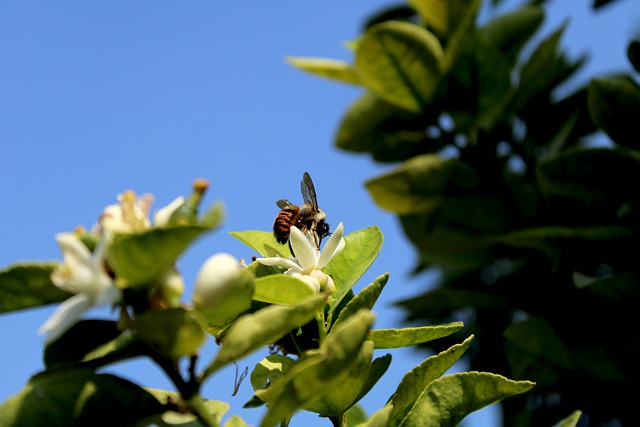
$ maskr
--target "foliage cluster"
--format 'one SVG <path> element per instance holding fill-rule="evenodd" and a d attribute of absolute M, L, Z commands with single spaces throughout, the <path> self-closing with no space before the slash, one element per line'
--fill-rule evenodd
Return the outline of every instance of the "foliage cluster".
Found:
<path fill-rule="evenodd" d="M 379 207 L 396 214 L 417 255 L 416 272 L 435 267 L 442 273 L 437 287 L 402 303 L 411 318 L 437 323 L 464 318 L 466 326 L 459 334 L 475 334 L 481 346 L 470 352 L 471 368 L 535 380 L 538 386 L 530 393 L 503 405 L 505 425 L 548 425 L 575 408 L 584 408 L 594 426 L 614 420 L 633 423 L 635 410 L 627 403 L 640 377 L 640 342 L 635 311 L 640 301 L 640 275 L 635 248 L 638 244 L 640 196 L 635 185 L 640 165 L 639 141 L 635 121 L 640 115 L 640 90 L 635 73 L 640 71 L 640 41 L 631 41 L 627 51 L 632 68 L 628 73 L 596 77 L 572 93 L 562 96 L 562 87 L 582 65 L 586 58 L 569 59 L 560 46 L 565 25 L 544 36 L 538 33 L 545 13 L 541 0 L 525 3 L 483 24 L 477 23 L 481 0 L 408 0 L 408 4 L 386 9 L 369 19 L 360 37 L 352 43 L 353 62 L 314 58 L 291 58 L 291 64 L 311 73 L 364 87 L 364 93 L 347 109 L 336 133 L 335 144 L 341 149 L 370 155 L 378 162 L 398 163 L 390 171 L 366 181 L 366 187 Z M 428 346 L 439 351 L 461 337 L 455 335 Z M 598 131 L 607 135 L 607 143 L 594 146 L 590 142 Z M 609 2 L 595 1 L 595 9 Z"/>

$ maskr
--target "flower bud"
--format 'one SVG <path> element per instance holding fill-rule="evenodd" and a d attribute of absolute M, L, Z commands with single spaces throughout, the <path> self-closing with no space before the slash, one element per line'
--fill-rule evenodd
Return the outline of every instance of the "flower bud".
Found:
<path fill-rule="evenodd" d="M 220 321 L 234 317 L 250 307 L 254 289 L 254 282 L 252 276 L 246 271 L 240 268 L 238 260 L 230 254 L 222 253 L 211 256 L 206 260 L 198 274 L 195 285 L 193 300 L 195 308 L 202 312 L 209 322 Z"/>

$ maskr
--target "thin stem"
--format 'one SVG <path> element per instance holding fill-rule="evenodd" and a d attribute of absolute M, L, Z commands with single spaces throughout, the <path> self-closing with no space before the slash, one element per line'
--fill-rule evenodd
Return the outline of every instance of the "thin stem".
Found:
<path fill-rule="evenodd" d="M 346 414 L 342 414 L 335 417 L 329 417 L 329 418 L 332 423 L 334 427 L 346 427 L 347 423 Z"/>
<path fill-rule="evenodd" d="M 317 312 L 315 317 L 318 325 L 319 337 L 319 347 L 323 347 L 322 346 L 327 336 L 327 327 L 324 315 L 324 311 L 322 310 Z"/>

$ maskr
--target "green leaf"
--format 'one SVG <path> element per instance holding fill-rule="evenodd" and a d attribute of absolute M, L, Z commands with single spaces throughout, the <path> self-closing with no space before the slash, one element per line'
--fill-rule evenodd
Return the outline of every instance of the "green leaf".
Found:
<path fill-rule="evenodd" d="M 345 61 L 323 58 L 288 57 L 287 62 L 294 67 L 318 76 L 350 84 L 361 85 L 361 80 L 356 70 L 352 65 Z"/>
<path fill-rule="evenodd" d="M 178 226 L 163 228 L 153 228 L 136 234 L 117 234 L 107 248 L 106 257 L 110 267 L 115 273 L 118 280 L 125 286 L 146 285 L 174 266 L 175 262 L 193 241 L 205 233 L 211 231 L 210 227 L 194 226 Z"/>
<path fill-rule="evenodd" d="M 203 327 L 203 320 L 198 312 L 181 308 L 167 310 L 149 311 L 136 315 L 132 325 L 140 339 L 156 349 L 167 357 L 176 359 L 182 356 L 195 355 L 207 337 Z"/>
<path fill-rule="evenodd" d="M 280 274 L 257 278 L 255 282 L 256 288 L 253 296 L 253 300 L 274 304 L 292 305 L 300 302 L 305 299 L 315 295 L 315 292 L 306 284 L 301 280 L 295 277 Z"/>
<path fill-rule="evenodd" d="M 427 386 L 433 381 L 439 378 L 454 365 L 454 364 L 469 347 L 473 339 L 473 335 L 466 339 L 463 343 L 457 344 L 442 352 L 426 359 L 421 363 L 406 374 L 391 397 L 389 403 L 393 406 L 393 410 L 389 416 L 389 427 L 399 426 L 402 420 L 413 406 Z"/>
<path fill-rule="evenodd" d="M 582 414 L 582 411 L 578 410 L 572 412 L 569 416 L 565 418 L 558 423 L 553 426 L 555 427 L 577 427 L 577 426 Z"/>
<path fill-rule="evenodd" d="M 440 63 L 443 53 L 442 47 L 436 37 L 424 28 L 413 24 L 396 21 L 389 21 L 371 27 L 357 45 L 355 56 L 355 66 L 362 79 L 364 84 L 386 100 L 402 108 L 419 113 L 430 101 L 438 85 L 440 72 Z"/>
<path fill-rule="evenodd" d="M 209 369 L 211 373 L 221 366 L 239 359 L 260 347 L 275 342 L 290 331 L 307 323 L 314 318 L 315 314 L 324 307 L 326 301 L 324 296 L 317 296 L 305 300 L 294 306 L 286 306 L 274 305 L 266 307 L 254 313 L 240 317 L 221 339 L 221 347 L 212 365 Z"/>
<path fill-rule="evenodd" d="M 360 405 L 355 405 L 349 409 L 346 413 L 346 427 L 355 427 L 360 425 L 366 422 L 367 418 L 366 414 Z"/>
<path fill-rule="evenodd" d="M 362 386 L 358 395 L 351 405 L 354 405 L 362 399 L 375 385 L 386 372 L 391 364 L 392 358 L 391 354 L 386 354 L 386 355 L 376 358 L 371 364 L 366 382 Z"/>
<path fill-rule="evenodd" d="M 375 281 L 366 287 L 350 300 L 346 306 L 341 311 L 336 321 L 331 325 L 333 327 L 355 314 L 361 309 L 365 309 L 372 310 L 372 309 L 388 280 L 390 274 L 386 273 L 373 280 Z"/>
<path fill-rule="evenodd" d="M 640 179 L 640 158 L 634 154 L 613 149 L 600 148 L 602 149 L 579 149 L 569 150 L 558 155 L 538 163 L 536 174 L 541 189 L 546 196 L 559 196 L 577 200 L 585 207 L 591 209 L 601 209 L 614 216 L 622 203 L 631 203 L 635 204 L 638 199 L 635 183 Z"/>
<path fill-rule="evenodd" d="M 45 347 L 44 354 L 44 364 L 46 369 L 50 369 L 80 362 L 89 353 L 93 350 L 106 343 L 111 341 L 121 334 L 115 322 L 102 320 L 81 320 L 74 325 L 59 338 Z"/>
<path fill-rule="evenodd" d="M 47 263 L 45 264 L 16 264 L 0 271 L 0 313 L 40 306 L 63 301 L 73 295 L 60 289 L 53 284 L 50 277 L 57 264 L 53 263 Z"/>
<path fill-rule="evenodd" d="M 0 408 L 0 425 L 7 427 L 38 426 L 60 427 L 88 425 L 138 426 L 147 425 L 157 419 L 164 410 L 161 404 L 150 394 L 133 383 L 109 374 L 96 374 L 88 370 L 77 369 L 44 373 L 33 377 L 22 391 L 5 402 Z"/>
<path fill-rule="evenodd" d="M 577 367 L 573 352 L 568 348 L 549 323 L 543 317 L 535 316 L 520 322 L 513 323 L 504 331 L 505 345 L 505 350 L 513 375 L 517 378 L 532 378 L 541 386 L 546 386 L 554 384 L 559 381 L 562 375 L 569 371 L 575 371 Z"/>
<path fill-rule="evenodd" d="M 263 421 L 262 426 L 271 426 L 288 417 L 297 409 L 301 407 L 325 416 L 341 416 L 348 409 L 358 396 L 360 391 L 367 382 L 373 353 L 373 345 L 366 337 L 375 316 L 367 310 L 362 310 L 334 329 L 328 336 L 320 349 L 309 353 L 290 368 L 284 376 L 265 390 L 256 391 L 256 395 L 269 403 L 269 410 Z"/>
<path fill-rule="evenodd" d="M 473 30 L 459 43 L 457 57 L 451 68 L 447 82 L 446 102 L 449 112 L 455 123 L 458 132 L 464 132 L 477 127 L 491 131 L 508 101 L 511 88 L 511 66 L 502 52 L 483 34 Z"/>
<path fill-rule="evenodd" d="M 523 47 L 535 33 L 540 26 L 544 18 L 544 10 L 538 6 L 528 5 L 524 5 L 515 10 L 506 13 L 489 22 L 485 27 L 480 30 L 484 36 L 488 37 L 503 53 L 512 66 L 516 63 L 519 53 Z"/>
<path fill-rule="evenodd" d="M 405 160 L 419 153 L 437 151 L 444 146 L 443 142 L 437 139 L 429 139 L 425 131 L 429 124 L 435 124 L 439 112 L 434 111 L 418 114 L 409 112 L 394 105 L 384 100 L 372 92 L 368 91 L 358 98 L 349 108 L 343 116 L 335 138 L 335 145 L 344 150 L 355 152 L 369 152 L 376 161 L 387 162 Z"/>
<path fill-rule="evenodd" d="M 256 251 L 263 257 L 271 257 L 280 256 L 286 258 L 292 257 L 289 246 L 278 243 L 272 232 L 256 230 L 248 230 L 250 231 L 230 232 L 229 234 Z"/>
<path fill-rule="evenodd" d="M 632 242 L 636 235 L 632 229 L 613 225 L 590 227 L 565 227 L 559 226 L 541 227 L 519 230 L 496 237 L 496 241 L 517 248 L 525 248 L 534 249 L 544 252 L 547 256 L 557 259 L 563 256 L 575 257 L 581 253 L 587 256 L 598 256 L 608 259 L 615 260 L 616 255 L 622 255 L 625 251 L 625 247 Z"/>
<path fill-rule="evenodd" d="M 430 341 L 450 335 L 463 328 L 463 322 L 454 322 L 446 325 L 415 327 L 399 329 L 380 329 L 371 331 L 369 337 L 374 343 L 376 349 L 385 349 L 406 347 L 424 343 Z"/>
<path fill-rule="evenodd" d="M 372 226 L 349 234 L 345 236 L 345 247 L 341 252 L 334 256 L 325 268 L 324 272 L 332 277 L 337 289 L 333 296 L 334 301 L 331 304 L 331 315 L 342 299 L 346 296 L 357 281 L 366 271 L 374 261 L 381 249 L 383 241 L 383 236 L 380 230 L 377 226 Z"/>
<path fill-rule="evenodd" d="M 446 1 L 436 0 L 409 0 L 409 2 L 416 10 L 424 21 L 440 33 L 446 35 L 451 35 L 461 24 L 470 13 L 475 17 L 476 2 L 472 0 L 450 0 Z"/>
<path fill-rule="evenodd" d="M 166 411 L 162 416 L 162 422 L 161 427 L 173 426 L 188 427 L 202 427 L 201 423 L 194 414 L 171 411 Z M 182 396 L 178 393 L 161 389 L 145 388 L 145 390 L 151 394 L 160 402 L 165 405 L 175 404 L 182 401 Z M 208 400 L 204 400 L 204 407 L 210 413 L 217 423 L 221 423 L 222 418 L 228 411 L 230 406 L 227 402 Z"/>
<path fill-rule="evenodd" d="M 640 112 L 640 88 L 629 76 L 617 76 L 613 77 L 593 79 L 589 85 L 589 96 L 588 100 L 589 110 L 594 121 L 616 143 L 627 148 L 640 149 L 640 133 L 637 128 L 636 121 Z"/>
<path fill-rule="evenodd" d="M 296 361 L 293 359 L 283 355 L 277 354 L 273 354 L 268 356 L 257 363 L 250 376 L 250 381 L 254 391 L 266 389 L 271 384 L 273 384 L 283 376 Z"/>
<path fill-rule="evenodd" d="M 239 416 L 235 415 L 233 415 L 226 421 L 223 427 L 247 427 L 247 424 Z"/>
<path fill-rule="evenodd" d="M 359 425 L 361 427 L 383 427 L 387 426 L 388 421 L 390 414 L 393 409 L 393 406 L 387 404 L 381 409 L 376 412 L 364 423 Z"/>
<path fill-rule="evenodd" d="M 435 380 L 428 385 L 401 425 L 405 427 L 433 427 L 456 426 L 468 415 L 486 406 L 499 401 L 507 397 L 525 392 L 533 388 L 535 384 L 529 381 L 513 381 L 499 375 L 480 372 L 466 372 L 445 376 Z"/>
<path fill-rule="evenodd" d="M 581 58 L 574 62 L 570 63 L 563 53 L 559 52 L 559 44 L 565 25 L 563 25 L 540 43 L 529 58 L 523 65 L 520 72 L 519 85 L 512 98 L 506 114 L 518 112 L 536 96 L 546 95 L 558 84 L 575 72 L 584 62 L 585 58 Z"/>
<path fill-rule="evenodd" d="M 376 203 L 383 209 L 400 214 L 409 214 L 430 211 L 438 207 L 444 197 L 457 195 L 461 196 L 477 190 L 479 179 L 477 173 L 465 163 L 457 159 L 444 159 L 434 154 L 426 154 L 412 158 L 394 170 L 367 181 L 365 185 Z"/>

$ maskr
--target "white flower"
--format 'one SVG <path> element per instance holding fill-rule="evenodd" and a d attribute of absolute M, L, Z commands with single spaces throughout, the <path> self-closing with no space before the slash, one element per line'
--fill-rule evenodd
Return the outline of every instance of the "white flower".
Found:
<path fill-rule="evenodd" d="M 46 339 L 47 343 L 54 341 L 78 321 L 85 312 L 94 306 L 112 305 L 121 300 L 121 291 L 115 285 L 104 269 L 104 261 L 103 257 L 104 243 L 97 245 L 93 255 L 74 233 L 60 233 L 55 237 L 62 251 L 64 263 L 56 268 L 51 277 L 53 283 L 59 288 L 75 295 L 64 301 L 46 322 L 40 327 L 39 332 L 48 334 Z"/>
<path fill-rule="evenodd" d="M 135 192 L 128 190 L 118 196 L 119 204 L 110 205 L 105 208 L 99 219 L 99 225 L 102 232 L 107 236 L 120 233 L 132 233 L 142 231 L 150 227 L 149 213 L 154 199 L 151 194 L 144 194 L 138 198 Z"/>
<path fill-rule="evenodd" d="M 289 259 L 280 257 L 264 258 L 258 258 L 257 261 L 264 265 L 273 266 L 280 266 L 288 269 L 285 274 L 301 279 L 312 289 L 318 294 L 321 290 L 330 294 L 335 291 L 335 285 L 332 278 L 322 271 L 334 256 L 343 250 L 345 243 L 343 235 L 344 231 L 343 223 L 341 222 L 326 243 L 321 251 L 319 250 L 311 237 L 302 233 L 297 227 L 293 226 L 290 230 L 290 242 L 295 258 Z"/>

